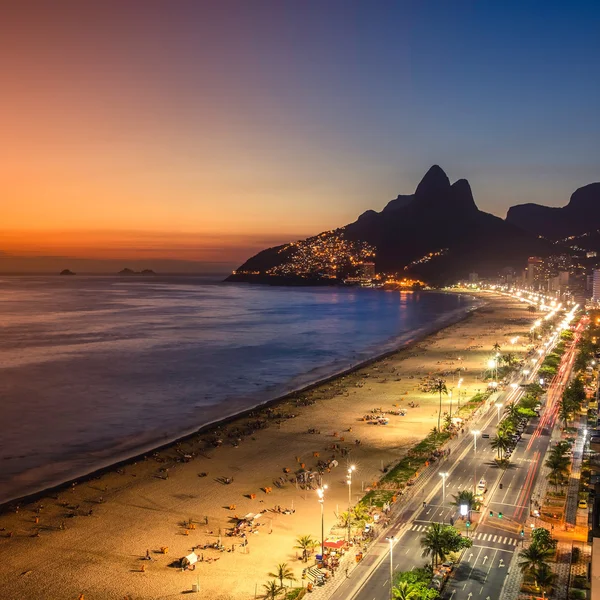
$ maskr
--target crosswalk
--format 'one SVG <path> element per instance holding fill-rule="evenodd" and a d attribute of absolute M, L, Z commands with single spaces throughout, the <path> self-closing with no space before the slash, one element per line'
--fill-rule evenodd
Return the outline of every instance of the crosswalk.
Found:
<path fill-rule="evenodd" d="M 519 538 L 512 537 L 489 533 L 477 533 L 470 538 L 475 541 L 488 542 L 502 544 L 512 546 L 517 546 L 519 542 Z M 410 531 L 419 532 L 424 532 L 428 528 L 429 524 L 420 524 L 414 523 L 410 529 Z"/>

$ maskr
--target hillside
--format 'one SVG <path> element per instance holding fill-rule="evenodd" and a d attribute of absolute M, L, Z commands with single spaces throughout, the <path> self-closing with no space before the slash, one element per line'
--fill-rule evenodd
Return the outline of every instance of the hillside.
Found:
<path fill-rule="evenodd" d="M 554 251 L 549 243 L 513 224 L 477 209 L 468 180 L 460 179 L 452 184 L 444 171 L 435 164 L 426 174 L 412 195 L 399 195 L 380 212 L 370 210 L 364 213 L 354 222 L 338 229 L 301 241 L 264 250 L 246 261 L 228 280 L 282 283 L 305 283 L 325 280 L 334 281 L 350 274 L 364 261 L 374 261 L 377 273 L 409 275 L 434 283 L 448 282 L 467 275 L 471 271 L 491 275 L 506 266 L 523 268 L 529 255 L 546 255 Z"/>

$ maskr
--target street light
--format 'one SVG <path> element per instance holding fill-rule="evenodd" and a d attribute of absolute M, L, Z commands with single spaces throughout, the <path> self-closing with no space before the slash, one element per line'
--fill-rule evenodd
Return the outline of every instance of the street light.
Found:
<path fill-rule="evenodd" d="M 350 519 L 352 503 L 351 497 L 352 477 L 352 472 L 356 469 L 355 465 L 351 465 L 348 469 L 347 473 L 348 495 L 348 542 L 350 542 L 351 528 L 351 524 Z"/>
<path fill-rule="evenodd" d="M 499 402 L 498 401 L 495 405 L 497 409 L 497 413 L 498 423 L 500 422 L 500 409 L 502 408 L 503 404 Z"/>
<path fill-rule="evenodd" d="M 393 599 L 393 544 L 395 540 L 395 536 L 386 537 L 386 539 L 389 543 L 390 561 L 390 598 Z"/>
<path fill-rule="evenodd" d="M 317 489 L 318 500 L 320 504 L 321 508 L 321 557 L 324 558 L 324 497 L 325 491 L 328 487 L 326 484 L 321 487 Z"/>
<path fill-rule="evenodd" d="M 474 490 L 476 494 L 477 488 L 477 476 L 476 469 L 477 465 L 476 460 L 476 455 L 477 445 L 476 443 L 477 437 L 480 433 L 479 429 L 472 431 L 474 442 L 474 450 L 475 460 L 474 467 L 475 481 Z"/>
<path fill-rule="evenodd" d="M 445 503 L 445 496 L 446 498 L 445 491 L 445 487 L 446 479 L 449 475 L 449 473 L 447 472 L 440 472 L 439 474 L 442 478 L 442 484 L 443 498 L 442 505 L 446 504 Z"/>

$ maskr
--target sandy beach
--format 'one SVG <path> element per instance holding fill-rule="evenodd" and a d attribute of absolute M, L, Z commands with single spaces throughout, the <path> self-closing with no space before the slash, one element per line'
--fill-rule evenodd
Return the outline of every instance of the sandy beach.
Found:
<path fill-rule="evenodd" d="M 336 459 L 340 464 L 323 477 L 328 486 L 325 508 L 325 530 L 334 525 L 337 513 L 347 509 L 348 491 L 345 476 L 348 463 L 356 466 L 352 490 L 354 503 L 364 495 L 363 489 L 382 476 L 381 465 L 392 465 L 437 424 L 438 396 L 418 390 L 421 377 L 443 374 L 457 402 L 457 368 L 462 368 L 461 403 L 486 387 L 480 377 L 496 341 L 504 352 L 525 353 L 525 334 L 532 319 L 525 304 L 504 297 L 485 295 L 486 304 L 461 322 L 454 324 L 414 345 L 353 372 L 207 433 L 199 434 L 128 465 L 0 515 L 0 587 L 3 599 L 78 599 L 82 593 L 85 599 L 150 599 L 178 597 L 199 580 L 201 592 L 192 597 L 213 600 L 244 600 L 254 598 L 279 562 L 288 562 L 299 582 L 303 566 L 294 547 L 297 536 L 309 534 L 320 541 L 320 507 L 314 490 L 302 490 L 288 480 L 301 464 L 314 467 L 319 459 Z M 241 547 L 242 539 L 224 535 L 236 516 L 262 512 L 256 532 L 248 535 L 248 548 Z M 197 550 L 205 558 L 192 573 L 168 565 L 200 546 L 217 542 L 220 532 L 223 545 L 231 551 Z M 388 426 L 376 426 L 360 419 L 374 409 L 406 409 L 406 416 L 390 415 Z M 290 515 L 272 511 L 275 506 L 294 511 Z M 153 561 L 143 560 L 148 549 Z M 522 336 L 514 346 L 509 339 Z M 161 547 L 168 547 L 168 554 L 160 554 Z M 344 452 L 331 450 L 336 443 Z M 450 399 L 444 398 L 445 411 Z"/>

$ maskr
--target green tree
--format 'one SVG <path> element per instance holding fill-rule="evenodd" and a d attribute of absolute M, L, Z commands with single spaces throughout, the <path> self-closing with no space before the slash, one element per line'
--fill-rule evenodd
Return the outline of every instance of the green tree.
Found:
<path fill-rule="evenodd" d="M 448 550 L 446 546 L 446 538 L 444 532 L 444 525 L 440 523 L 432 523 L 427 529 L 420 542 L 426 556 L 432 556 L 432 568 L 438 565 L 438 558 L 442 563 L 447 556 Z"/>
<path fill-rule="evenodd" d="M 419 589 L 417 588 L 417 584 L 413 584 L 403 581 L 397 584 L 392 590 L 393 600 L 420 600 Z"/>
<path fill-rule="evenodd" d="M 421 540 L 421 546 L 424 550 L 424 554 L 432 557 L 432 569 L 440 562 L 443 562 L 449 552 L 456 552 L 464 548 L 471 547 L 472 543 L 469 539 L 462 537 L 458 531 L 452 526 L 439 523 L 430 524 Z"/>
<path fill-rule="evenodd" d="M 547 529 L 542 527 L 538 527 L 533 530 L 532 535 L 532 543 L 543 549 L 553 549 L 556 547 L 557 541 L 556 539 L 552 538 L 550 531 Z"/>
<path fill-rule="evenodd" d="M 511 441 L 507 434 L 500 432 L 498 432 L 495 437 L 491 441 L 491 447 L 496 450 L 498 454 L 498 458 L 501 460 L 505 451 L 511 447 Z"/>
<path fill-rule="evenodd" d="M 550 479 L 553 480 L 555 487 L 558 488 L 558 485 L 563 476 L 567 474 L 570 462 L 569 458 L 552 451 L 548 456 L 544 464 L 550 471 Z"/>
<path fill-rule="evenodd" d="M 551 570 L 549 565 L 544 563 L 539 567 L 535 570 L 534 577 L 537 584 L 537 587 L 541 589 L 542 593 L 542 598 L 546 598 L 546 595 L 551 587 L 555 577 L 554 573 Z"/>
<path fill-rule="evenodd" d="M 505 418 L 514 423 L 518 420 L 520 416 L 519 412 L 519 408 L 516 402 L 507 403 L 504 409 Z"/>
<path fill-rule="evenodd" d="M 527 310 L 531 313 L 535 313 L 537 311 L 537 307 L 535 305 L 531 304 L 529 304 Z"/>
<path fill-rule="evenodd" d="M 442 403 L 442 394 L 448 395 L 448 391 L 445 380 L 438 378 L 433 384 L 430 389 L 432 393 L 439 393 L 439 402 L 438 421 L 437 432 L 441 431 L 440 427 L 441 423 Z"/>
<path fill-rule="evenodd" d="M 309 535 L 305 535 L 297 538 L 296 541 L 296 545 L 294 548 L 302 550 L 302 558 L 304 562 L 307 562 L 309 555 L 317 544 L 317 542 Z"/>
<path fill-rule="evenodd" d="M 494 352 L 494 353 L 498 354 L 500 352 L 501 348 L 500 344 L 497 342 L 496 341 L 492 348 Z"/>
<path fill-rule="evenodd" d="M 281 589 L 284 587 L 284 580 L 292 581 L 296 579 L 292 570 L 288 566 L 285 562 L 277 565 L 277 569 L 275 571 L 268 574 L 269 577 L 273 577 L 279 580 Z"/>
<path fill-rule="evenodd" d="M 469 513 L 473 510 L 478 510 L 480 503 L 477 499 L 475 494 L 469 490 L 461 490 L 457 495 L 453 495 L 454 501 L 452 505 L 459 507 L 462 505 L 467 505 Z"/>
<path fill-rule="evenodd" d="M 280 594 L 283 590 L 277 583 L 275 580 L 273 580 L 263 585 L 265 592 L 263 596 L 266 600 L 275 600 Z"/>
<path fill-rule="evenodd" d="M 437 591 L 429 587 L 432 575 L 432 569 L 428 567 L 426 568 L 416 568 L 411 571 L 398 573 L 395 578 L 395 586 L 392 591 L 394 600 L 400 600 L 403 598 L 415 598 L 415 600 L 436 600 L 440 597 Z M 414 596 L 406 595 L 415 592 Z M 402 591 L 397 591 L 398 587 Z M 407 584 L 406 586 L 401 584 Z"/>
<path fill-rule="evenodd" d="M 518 360 L 514 353 L 509 352 L 503 355 L 502 355 L 501 359 L 504 364 L 510 368 L 514 366 L 518 361 Z"/>
<path fill-rule="evenodd" d="M 519 553 L 520 562 L 518 564 L 519 567 L 524 574 L 532 576 L 535 582 L 535 586 L 538 587 L 536 576 L 538 570 L 544 565 L 548 566 L 547 563 L 552 554 L 552 550 L 541 548 L 535 544 L 530 544 L 530 546 Z"/>

